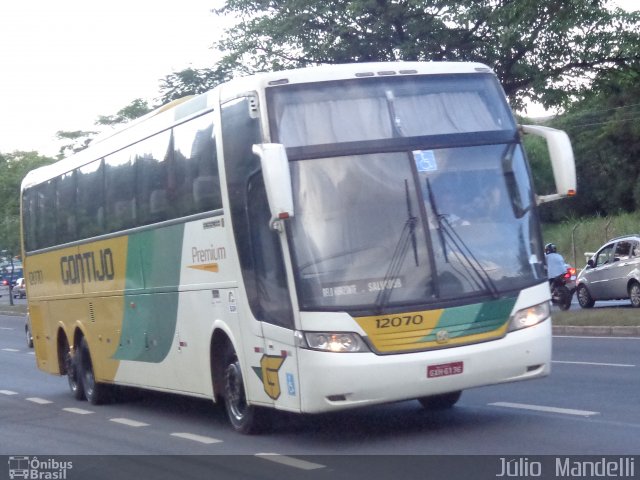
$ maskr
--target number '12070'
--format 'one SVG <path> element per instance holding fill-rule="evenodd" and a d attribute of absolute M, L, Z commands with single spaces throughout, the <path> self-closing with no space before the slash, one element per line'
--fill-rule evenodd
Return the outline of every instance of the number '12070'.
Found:
<path fill-rule="evenodd" d="M 423 323 L 423 319 L 422 315 L 410 315 L 393 317 L 381 318 L 376 319 L 376 328 L 389 328 L 405 326 L 420 325 Z"/>

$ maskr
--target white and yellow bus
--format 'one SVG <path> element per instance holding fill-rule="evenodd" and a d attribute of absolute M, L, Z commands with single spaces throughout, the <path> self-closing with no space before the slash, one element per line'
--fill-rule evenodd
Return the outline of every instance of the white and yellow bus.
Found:
<path fill-rule="evenodd" d="M 224 403 L 233 428 L 246 434 L 261 428 L 270 408 L 299 413 L 323 412 L 415 398 L 427 407 L 451 407 L 467 388 L 543 377 L 550 372 L 551 339 L 550 298 L 536 204 L 574 194 L 576 178 L 571 146 L 565 133 L 541 127 L 518 127 L 494 72 L 477 63 L 414 63 L 337 65 L 262 74 L 239 79 L 149 115 L 71 157 L 28 173 L 22 184 L 22 220 L 25 273 L 37 363 L 46 372 L 67 376 L 74 396 L 96 404 L 108 400 L 115 384 L 202 397 Z M 521 139 L 523 130 L 546 138 L 558 192 L 541 198 L 535 195 Z"/>

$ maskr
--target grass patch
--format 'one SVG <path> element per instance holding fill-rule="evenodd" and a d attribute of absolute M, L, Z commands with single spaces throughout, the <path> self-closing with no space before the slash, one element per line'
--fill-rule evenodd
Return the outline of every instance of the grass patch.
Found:
<path fill-rule="evenodd" d="M 555 312 L 552 313 L 553 324 L 559 326 L 640 326 L 640 311 L 633 308 L 624 306 L 624 307 L 584 309 L 575 311 Z"/>
<path fill-rule="evenodd" d="M 623 213 L 606 217 L 596 216 L 585 218 L 567 218 L 564 222 L 542 224 L 544 243 L 554 243 L 567 262 L 580 269 L 584 267 L 587 260 L 584 252 L 594 252 L 607 241 L 615 237 L 640 232 L 640 211 L 631 213 Z"/>

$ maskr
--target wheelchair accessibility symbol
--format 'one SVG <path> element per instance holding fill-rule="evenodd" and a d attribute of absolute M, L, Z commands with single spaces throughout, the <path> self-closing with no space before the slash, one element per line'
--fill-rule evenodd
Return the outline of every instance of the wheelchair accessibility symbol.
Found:
<path fill-rule="evenodd" d="M 422 150 L 418 151 L 412 151 L 418 172 L 430 172 L 437 171 L 437 163 L 434 154 L 433 150 Z"/>

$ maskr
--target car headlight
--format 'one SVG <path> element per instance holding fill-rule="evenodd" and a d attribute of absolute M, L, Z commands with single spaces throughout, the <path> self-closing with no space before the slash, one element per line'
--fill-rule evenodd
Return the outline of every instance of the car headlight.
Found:
<path fill-rule="evenodd" d="M 532 326 L 542 322 L 550 317 L 550 311 L 549 302 L 545 300 L 545 302 L 517 311 L 513 316 L 510 323 L 509 331 L 513 331 Z"/>
<path fill-rule="evenodd" d="M 344 353 L 365 352 L 369 351 L 368 347 L 359 335 L 355 333 L 333 332 L 302 332 L 303 338 L 307 348 L 323 351 L 338 353 Z"/>

